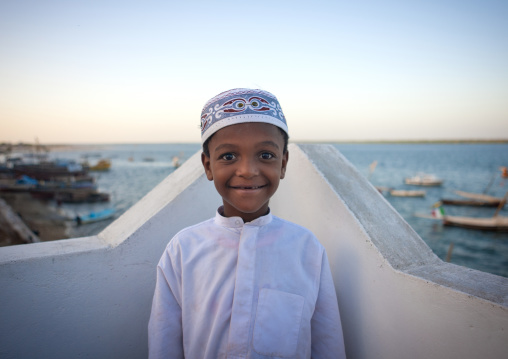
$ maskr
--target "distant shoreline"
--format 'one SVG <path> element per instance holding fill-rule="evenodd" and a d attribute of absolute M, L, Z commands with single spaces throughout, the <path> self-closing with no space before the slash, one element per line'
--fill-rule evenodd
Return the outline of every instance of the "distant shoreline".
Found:
<path fill-rule="evenodd" d="M 489 140 L 477 139 L 463 139 L 459 140 L 354 140 L 320 141 L 289 141 L 292 142 L 298 143 L 329 144 L 508 144 L 508 139 L 493 139 Z"/>
<path fill-rule="evenodd" d="M 28 152 L 32 151 L 73 150 L 79 148 L 100 149 L 104 146 L 119 145 L 130 145 L 134 146 L 139 145 L 181 144 L 199 145 L 198 141 L 185 143 L 174 142 L 152 143 L 148 142 L 144 143 L 94 143 L 66 144 L 62 143 L 46 144 L 18 143 L 1 142 L 0 145 L 0 153 L 7 153 L 11 151 L 20 151 Z M 313 144 L 508 144 L 508 139 L 450 139 L 428 140 L 334 140 L 324 141 L 292 140 L 290 139 L 290 143 Z"/>

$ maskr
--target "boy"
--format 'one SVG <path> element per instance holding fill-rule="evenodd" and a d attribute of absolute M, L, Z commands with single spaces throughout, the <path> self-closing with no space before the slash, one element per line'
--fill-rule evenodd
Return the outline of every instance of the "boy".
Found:
<path fill-rule="evenodd" d="M 149 324 L 149 358 L 311 358 L 345 358 L 342 330 L 335 291 L 325 250 L 311 232 L 304 228 L 274 216 L 270 212 L 268 203 L 285 174 L 288 157 L 287 147 L 288 131 L 285 119 L 277 99 L 266 91 L 246 89 L 234 89 L 222 93 L 211 99 L 203 108 L 201 122 L 203 151 L 202 162 L 208 179 L 212 180 L 223 201 L 214 218 L 180 231 L 169 243 L 157 267 L 157 281 Z"/>

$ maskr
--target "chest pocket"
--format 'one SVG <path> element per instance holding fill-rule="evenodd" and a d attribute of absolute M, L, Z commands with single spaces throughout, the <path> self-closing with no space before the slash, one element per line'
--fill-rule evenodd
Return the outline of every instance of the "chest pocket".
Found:
<path fill-rule="evenodd" d="M 253 349 L 261 355 L 277 357 L 290 357 L 296 354 L 301 323 L 304 304 L 304 297 L 298 295 L 271 289 L 264 288 L 260 290 L 255 322 L 253 336 Z"/>

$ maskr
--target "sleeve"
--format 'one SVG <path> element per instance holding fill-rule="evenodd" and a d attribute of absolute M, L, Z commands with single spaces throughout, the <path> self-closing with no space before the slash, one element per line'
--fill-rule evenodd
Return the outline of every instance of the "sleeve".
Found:
<path fill-rule="evenodd" d="M 148 327 L 148 346 L 150 359 L 169 358 L 184 358 L 183 344 L 182 325 L 181 292 L 181 278 L 179 268 L 179 257 L 171 254 L 171 242 L 163 255 L 157 267 L 157 275 L 156 284 Z"/>
<path fill-rule="evenodd" d="M 314 313 L 311 322 L 311 347 L 313 359 L 332 358 L 346 358 L 342 327 L 341 322 L 336 294 L 334 285 L 327 256 L 324 250 L 321 267 L 320 283 L 319 290 Z"/>

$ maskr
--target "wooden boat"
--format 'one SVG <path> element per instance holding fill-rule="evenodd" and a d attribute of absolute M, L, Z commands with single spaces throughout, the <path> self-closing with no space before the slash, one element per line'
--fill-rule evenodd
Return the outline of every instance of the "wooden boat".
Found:
<path fill-rule="evenodd" d="M 508 217 L 498 215 L 508 199 L 508 191 L 501 201 L 495 213 L 492 217 L 466 217 L 445 215 L 443 210 L 439 202 L 435 204 L 434 209 L 432 212 L 432 216 L 426 218 L 441 219 L 445 226 L 453 226 L 479 230 L 502 232 L 508 232 Z"/>
<path fill-rule="evenodd" d="M 462 199 L 450 199 L 444 198 L 440 200 L 442 201 L 441 202 L 446 205 L 468 206 L 489 207 L 496 207 L 500 204 L 501 200 L 493 202 L 489 201 L 474 200 Z"/>
<path fill-rule="evenodd" d="M 483 218 L 470 217 L 450 216 L 443 216 L 443 224 L 446 226 L 454 226 L 472 229 L 492 231 L 501 232 L 508 232 L 508 217 L 502 216 L 498 216 Z"/>
<path fill-rule="evenodd" d="M 84 203 L 107 202 L 110 200 L 110 195 L 107 193 L 99 192 L 95 189 L 88 189 L 68 189 L 60 191 L 54 193 L 54 198 L 57 202 L 64 203 Z"/>
<path fill-rule="evenodd" d="M 443 225 L 448 226 L 452 226 L 465 228 L 479 230 L 502 232 L 508 232 L 508 217 L 503 216 L 485 217 L 477 218 L 479 217 L 467 217 L 443 215 L 439 215 L 439 210 L 434 210 L 431 215 L 415 213 L 416 217 L 442 221 Z"/>
<path fill-rule="evenodd" d="M 82 166 L 75 163 L 55 162 L 46 162 L 48 163 L 32 164 L 23 164 L 15 165 L 12 171 L 14 176 L 17 177 L 25 175 L 38 180 L 52 180 L 64 178 L 75 178 L 80 176 L 84 176 L 88 173 L 82 168 Z"/>
<path fill-rule="evenodd" d="M 18 180 L 12 179 L 4 179 L 0 181 L 0 192 L 19 193 L 29 193 L 32 197 L 43 200 L 54 200 L 60 203 L 82 203 L 105 202 L 109 201 L 110 197 L 108 193 L 98 192 L 97 187 L 93 181 L 79 181 L 75 182 L 49 181 L 38 181 L 25 175 Z"/>
<path fill-rule="evenodd" d="M 453 191 L 458 195 L 463 197 L 467 199 L 441 199 L 441 203 L 448 205 L 474 206 L 487 207 L 496 207 L 500 205 L 503 199 L 501 198 L 483 194 L 473 193 L 461 191 Z"/>
<path fill-rule="evenodd" d="M 93 211 L 85 215 L 77 215 L 75 219 L 78 225 L 91 223 L 105 220 L 113 217 L 115 213 L 115 210 L 111 208 L 107 209 L 105 209 L 101 211 Z"/>
<path fill-rule="evenodd" d="M 444 181 L 444 180 L 438 178 L 434 175 L 428 174 L 418 174 L 412 177 L 405 178 L 405 183 L 409 185 L 430 186 L 441 186 Z"/>
<path fill-rule="evenodd" d="M 395 190 L 393 189 L 389 191 L 389 192 L 391 196 L 402 197 L 425 197 L 426 193 L 424 190 Z"/>

